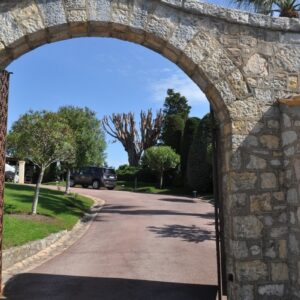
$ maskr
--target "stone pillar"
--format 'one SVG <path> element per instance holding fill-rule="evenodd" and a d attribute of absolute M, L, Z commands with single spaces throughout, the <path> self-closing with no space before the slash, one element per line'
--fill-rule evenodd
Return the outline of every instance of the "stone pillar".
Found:
<path fill-rule="evenodd" d="M 24 184 L 25 182 L 25 163 L 27 162 L 23 161 L 19 161 L 19 184 Z"/>
<path fill-rule="evenodd" d="M 281 105 L 281 129 L 283 153 L 284 171 L 283 181 L 286 192 L 286 196 L 284 202 L 287 206 L 287 220 L 288 232 L 287 236 L 288 238 L 284 253 L 288 258 L 288 266 L 290 277 L 290 299 L 300 299 L 300 217 L 300 148 L 300 102 L 297 106 Z"/>
<path fill-rule="evenodd" d="M 7 116 L 8 100 L 9 78 L 9 73 L 6 71 L 2 71 L 0 74 L 0 292 L 2 289 L 2 245 L 3 223 L 3 219 L 4 197 L 4 192 L 5 170 L 5 149 L 6 145 L 7 123 Z"/>
<path fill-rule="evenodd" d="M 232 124 L 232 132 L 229 136 L 232 142 L 228 158 L 224 165 L 229 164 L 229 170 L 224 179 L 224 213 L 227 253 L 227 274 L 233 276 L 228 276 L 229 299 L 240 300 L 250 299 L 255 300 L 272 300 L 279 299 L 284 300 L 299 299 L 289 297 L 290 289 L 287 248 L 289 243 L 288 234 L 288 221 L 287 206 L 285 200 L 285 191 L 282 185 L 283 160 L 282 156 L 280 124 L 280 113 L 277 104 L 275 104 L 264 109 L 261 115 L 233 119 Z M 299 249 L 297 244 L 294 249 Z M 250 99 L 248 101 L 250 107 Z"/>

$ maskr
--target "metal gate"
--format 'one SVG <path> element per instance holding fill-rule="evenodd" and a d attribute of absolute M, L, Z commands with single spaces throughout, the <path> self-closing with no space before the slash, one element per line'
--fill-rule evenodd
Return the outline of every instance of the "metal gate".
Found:
<path fill-rule="evenodd" d="M 2 251 L 3 229 L 3 224 L 4 202 L 4 192 L 5 170 L 6 146 L 7 122 L 8 101 L 9 85 L 9 81 L 10 73 L 6 71 L 1 71 L 0 74 L 0 289 L 2 289 Z"/>
<path fill-rule="evenodd" d="M 213 111 L 211 108 L 212 132 L 213 158 L 213 181 L 214 193 L 215 215 L 216 244 L 217 259 L 218 279 L 218 299 L 221 300 L 223 295 L 227 295 L 227 287 L 226 264 L 225 250 L 224 237 L 224 229 L 223 208 L 222 189 L 221 182 L 222 184 L 221 171 L 221 163 L 220 156 L 221 158 L 220 141 L 220 131 L 219 126 L 216 121 L 214 115 Z"/>

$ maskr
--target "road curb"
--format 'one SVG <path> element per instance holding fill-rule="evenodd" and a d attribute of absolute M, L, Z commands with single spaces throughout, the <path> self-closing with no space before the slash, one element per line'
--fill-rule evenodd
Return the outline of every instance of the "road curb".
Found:
<path fill-rule="evenodd" d="M 90 208 L 90 212 L 85 214 L 74 226 L 70 231 L 65 230 L 55 234 L 60 236 L 58 239 L 54 241 L 51 245 L 47 245 L 46 240 L 49 239 L 49 236 L 41 240 L 36 241 L 27 243 L 21 246 L 11 248 L 11 251 L 18 252 L 16 248 L 23 249 L 30 249 L 30 245 L 34 243 L 34 242 L 39 243 L 41 248 L 35 253 L 27 256 L 26 258 L 20 258 L 20 260 L 8 268 L 4 269 L 2 273 L 3 283 L 4 287 L 7 282 L 12 279 L 16 274 L 27 272 L 33 269 L 50 260 L 56 256 L 62 253 L 75 243 L 87 232 L 91 225 L 93 221 L 101 210 L 105 204 L 105 201 L 99 198 L 94 197 L 87 195 L 83 193 L 77 193 L 83 196 L 89 198 L 94 201 L 94 205 Z M 43 248 L 42 244 L 47 246 Z"/>

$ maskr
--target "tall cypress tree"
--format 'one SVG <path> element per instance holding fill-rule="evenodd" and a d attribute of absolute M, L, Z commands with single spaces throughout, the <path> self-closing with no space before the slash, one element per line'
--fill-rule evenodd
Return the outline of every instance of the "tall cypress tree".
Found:
<path fill-rule="evenodd" d="M 208 113 L 200 122 L 197 129 L 191 146 L 189 152 L 187 166 L 187 183 L 189 187 L 196 190 L 200 192 L 208 192 L 212 190 L 212 165 L 210 152 L 211 148 L 212 138 L 212 126 L 210 116 Z"/>
<path fill-rule="evenodd" d="M 183 118 L 179 115 L 169 115 L 165 121 L 165 130 L 163 133 L 163 138 L 164 144 L 171 147 L 176 153 L 180 154 L 181 152 L 181 141 L 184 129 L 185 124 Z"/>
<path fill-rule="evenodd" d="M 192 145 L 195 134 L 200 122 L 200 119 L 196 117 L 192 117 L 192 118 L 187 119 L 184 129 L 181 146 L 181 170 L 184 180 L 185 183 L 186 181 L 186 173 L 188 156 L 191 145 Z"/>
<path fill-rule="evenodd" d="M 181 115 L 185 122 L 190 112 L 191 108 L 192 107 L 188 105 L 188 100 L 183 96 L 179 93 L 175 93 L 173 89 L 168 89 L 167 92 L 167 96 L 165 99 L 163 112 L 167 118 L 170 115 Z"/>

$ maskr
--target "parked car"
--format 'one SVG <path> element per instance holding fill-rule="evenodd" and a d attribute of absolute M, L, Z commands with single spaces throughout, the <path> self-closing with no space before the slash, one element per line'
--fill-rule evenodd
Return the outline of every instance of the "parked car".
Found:
<path fill-rule="evenodd" d="M 16 173 L 16 167 L 10 165 L 6 163 L 5 166 L 5 181 L 8 182 L 18 182 L 19 178 L 17 174 Z"/>
<path fill-rule="evenodd" d="M 97 167 L 84 167 L 75 172 L 71 174 L 70 181 L 70 186 L 72 187 L 76 185 L 80 185 L 85 188 L 91 186 L 95 189 L 99 189 L 101 186 L 105 187 L 110 190 L 114 189 L 116 185 L 117 180 L 117 176 L 115 171 L 113 168 Z"/>
<path fill-rule="evenodd" d="M 5 181 L 8 182 L 14 182 L 15 178 L 15 173 L 11 171 L 5 171 Z"/>

